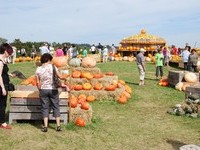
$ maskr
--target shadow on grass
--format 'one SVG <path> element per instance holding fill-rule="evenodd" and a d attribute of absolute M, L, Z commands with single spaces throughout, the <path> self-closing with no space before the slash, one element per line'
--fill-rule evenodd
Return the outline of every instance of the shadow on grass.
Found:
<path fill-rule="evenodd" d="M 179 150 L 180 147 L 184 145 L 185 145 L 187 144 L 176 140 L 167 139 L 166 141 L 169 145 L 170 143 L 174 149 L 175 150 Z"/>

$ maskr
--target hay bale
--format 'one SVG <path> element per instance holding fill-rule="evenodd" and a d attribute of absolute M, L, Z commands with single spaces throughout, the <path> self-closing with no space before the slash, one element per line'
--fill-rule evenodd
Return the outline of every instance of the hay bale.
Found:
<path fill-rule="evenodd" d="M 125 91 L 125 87 L 123 86 L 119 88 L 117 88 L 113 91 L 105 91 L 104 89 L 100 90 L 81 90 L 79 91 L 71 90 L 70 93 L 71 94 L 77 97 L 81 94 L 85 94 L 87 96 L 92 95 L 96 97 L 96 100 L 117 100 L 120 95 Z"/>
<path fill-rule="evenodd" d="M 72 71 L 76 71 L 85 72 L 89 72 L 93 74 L 96 74 L 101 73 L 101 72 L 100 68 L 95 67 L 93 68 L 87 68 L 79 67 L 75 67 L 77 68 L 72 68 Z"/>
<path fill-rule="evenodd" d="M 80 117 L 84 119 L 86 123 L 91 123 L 91 121 L 93 113 L 92 107 L 90 106 L 88 110 L 85 110 L 81 109 L 81 105 L 80 104 L 75 108 L 71 108 L 71 121 L 75 123 L 76 119 L 76 118 Z"/>

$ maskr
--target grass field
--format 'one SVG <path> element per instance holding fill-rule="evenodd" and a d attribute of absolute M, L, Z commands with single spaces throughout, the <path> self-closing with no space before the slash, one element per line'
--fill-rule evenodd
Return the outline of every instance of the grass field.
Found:
<path fill-rule="evenodd" d="M 94 113 L 92 123 L 83 128 L 77 127 L 70 123 L 63 127 L 63 132 L 56 132 L 54 128 L 55 124 L 51 122 L 49 131 L 43 134 L 40 130 L 41 122 L 19 122 L 12 125 L 13 129 L 10 131 L 0 129 L 0 149 L 5 150 L 61 150 L 65 149 L 76 150 L 152 150 L 175 150 L 185 144 L 200 144 L 200 119 L 169 115 L 165 112 L 173 105 L 184 102 L 185 96 L 183 92 L 175 90 L 174 88 L 168 87 L 161 87 L 155 79 L 155 65 L 151 63 L 147 64 L 146 82 L 146 86 L 138 86 L 138 72 L 136 64 L 132 62 L 109 62 L 105 64 L 97 64 L 97 67 L 101 68 L 102 72 L 111 71 L 118 75 L 119 79 L 125 80 L 128 85 L 133 89 L 132 97 L 125 106 L 113 101 L 96 101 L 91 103 Z M 36 69 L 33 63 L 19 63 L 14 65 L 10 65 L 10 71 L 20 70 L 27 76 L 33 75 Z M 164 67 L 164 73 L 167 77 L 169 69 L 176 69 L 172 68 Z M 21 80 L 17 79 L 11 79 L 15 84 L 19 84 Z"/>

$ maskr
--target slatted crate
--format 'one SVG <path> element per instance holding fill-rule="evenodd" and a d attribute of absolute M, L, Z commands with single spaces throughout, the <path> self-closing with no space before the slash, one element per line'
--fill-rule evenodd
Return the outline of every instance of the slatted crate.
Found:
<path fill-rule="evenodd" d="M 200 99 L 200 82 L 198 85 L 186 87 L 185 94 L 185 96 L 187 99 L 189 95 L 197 94 L 199 97 Z"/>
<path fill-rule="evenodd" d="M 170 86 L 174 86 L 179 82 L 183 81 L 184 77 L 184 73 L 185 75 L 184 71 L 178 71 L 170 70 L 168 74 L 168 81 Z"/>
<path fill-rule="evenodd" d="M 9 119 L 9 123 L 12 123 L 18 120 L 42 120 L 41 110 L 41 106 L 39 96 L 39 92 L 37 91 L 13 91 L 10 96 L 10 100 Z M 59 101 L 61 117 L 61 121 L 65 124 L 67 124 L 68 120 L 69 111 L 68 104 L 68 93 L 64 92 L 61 92 L 59 96 L 60 101 Z M 52 110 L 50 110 L 49 120 L 56 120 L 54 119 Z"/>

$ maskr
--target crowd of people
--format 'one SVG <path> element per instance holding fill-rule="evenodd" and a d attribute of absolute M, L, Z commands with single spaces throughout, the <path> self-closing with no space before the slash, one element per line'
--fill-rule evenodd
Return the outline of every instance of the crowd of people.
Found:
<path fill-rule="evenodd" d="M 154 54 L 156 62 L 156 66 L 155 75 L 156 79 L 162 79 L 163 77 L 163 66 L 169 66 L 170 57 L 173 55 L 176 55 L 181 57 L 184 65 L 184 71 L 198 72 L 197 64 L 198 62 L 198 55 L 196 49 L 190 47 L 188 43 L 186 43 L 185 48 L 182 49 L 178 48 L 177 49 L 175 45 L 170 46 L 172 47 L 162 46 L 158 46 Z M 146 71 L 145 64 L 145 54 L 146 50 L 142 48 L 141 48 L 139 53 L 137 54 L 136 55 L 136 62 L 138 67 L 139 73 L 139 85 L 144 85 L 145 71 Z"/>

